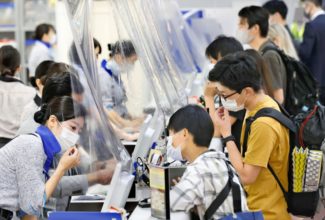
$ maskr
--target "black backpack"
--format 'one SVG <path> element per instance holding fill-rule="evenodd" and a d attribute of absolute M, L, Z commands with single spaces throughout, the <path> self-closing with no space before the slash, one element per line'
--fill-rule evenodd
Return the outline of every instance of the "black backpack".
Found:
<path fill-rule="evenodd" d="M 274 45 L 275 46 L 269 46 L 263 49 L 262 54 L 264 54 L 270 50 L 276 51 L 280 56 L 285 66 L 287 79 L 286 93 L 284 106 L 287 111 L 292 115 L 296 115 L 301 112 L 306 112 L 313 108 L 317 104 L 319 94 L 316 81 L 308 68 L 304 63 L 286 55 L 285 53 Z"/>
<path fill-rule="evenodd" d="M 319 199 L 319 190 L 310 192 L 293 192 L 293 175 L 292 170 L 293 166 L 292 155 L 293 150 L 302 139 L 305 139 L 305 135 L 312 136 L 312 130 L 325 124 L 325 121 L 319 121 L 323 118 L 323 114 L 321 117 L 317 112 L 321 112 L 325 111 L 324 107 L 320 107 L 302 115 L 297 118 L 291 119 L 289 115 L 283 108 L 280 104 L 281 112 L 275 109 L 271 108 L 264 108 L 260 110 L 252 117 L 246 118 L 246 127 L 244 133 L 242 156 L 244 157 L 247 149 L 248 137 L 250 132 L 250 128 L 252 124 L 257 118 L 262 117 L 270 117 L 276 120 L 284 126 L 289 129 L 290 145 L 289 157 L 288 178 L 288 191 L 286 191 L 276 174 L 270 165 L 268 163 L 268 168 L 279 185 L 283 193 L 288 206 L 288 212 L 294 215 L 300 216 L 313 217 L 316 211 Z M 313 121 L 318 121 L 318 124 L 314 124 L 314 128 L 310 129 Z M 310 127 L 306 127 L 306 123 L 310 125 Z M 303 132 L 302 136 L 301 136 L 300 132 Z M 323 131 L 319 131 L 319 132 L 324 133 Z"/>

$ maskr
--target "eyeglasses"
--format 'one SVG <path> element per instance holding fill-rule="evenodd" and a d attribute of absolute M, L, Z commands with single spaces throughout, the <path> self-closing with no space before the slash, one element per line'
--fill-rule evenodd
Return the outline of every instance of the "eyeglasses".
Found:
<path fill-rule="evenodd" d="M 237 92 L 238 94 L 237 90 L 236 92 L 234 92 L 226 96 L 225 96 L 221 94 L 219 94 L 220 99 L 218 100 L 220 100 L 219 103 L 220 105 L 221 101 L 221 97 L 226 101 L 228 98 L 236 94 Z"/>

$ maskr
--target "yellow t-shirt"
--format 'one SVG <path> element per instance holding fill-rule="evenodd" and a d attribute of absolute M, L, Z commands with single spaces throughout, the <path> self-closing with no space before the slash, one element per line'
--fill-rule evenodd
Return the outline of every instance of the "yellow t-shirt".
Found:
<path fill-rule="evenodd" d="M 252 123 L 248 140 L 247 149 L 245 154 L 244 163 L 261 167 L 262 168 L 254 184 L 246 185 L 245 189 L 248 194 L 248 205 L 251 210 L 262 210 L 265 220 L 282 220 L 291 219 L 287 211 L 287 205 L 280 187 L 267 167 L 268 163 L 269 163 L 287 191 L 288 183 L 288 179 L 287 175 L 288 169 L 289 139 L 289 130 L 273 118 L 267 117 L 260 117 Z M 246 112 L 245 120 L 247 117 L 254 116 L 261 108 L 270 107 L 279 110 L 279 107 L 275 101 L 267 95 L 257 106 L 254 110 Z M 246 125 L 244 120 L 241 137 L 241 143 L 243 143 L 244 133 Z"/>

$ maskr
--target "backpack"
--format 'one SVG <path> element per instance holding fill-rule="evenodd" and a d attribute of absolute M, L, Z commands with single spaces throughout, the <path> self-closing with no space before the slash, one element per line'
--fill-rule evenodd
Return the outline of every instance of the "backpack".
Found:
<path fill-rule="evenodd" d="M 288 182 L 288 190 L 287 192 L 269 163 L 268 168 L 280 187 L 283 193 L 288 206 L 288 212 L 294 215 L 300 216 L 313 217 L 316 211 L 319 199 L 319 187 L 322 183 L 318 182 L 317 186 L 312 189 L 306 184 L 310 182 L 310 175 L 315 173 L 307 171 L 307 170 L 312 168 L 313 163 L 312 162 L 314 150 L 320 150 L 320 146 L 313 145 L 310 147 L 305 144 L 310 144 L 306 138 L 305 140 L 305 135 L 312 137 L 312 131 L 324 125 L 325 125 L 325 121 L 318 120 L 323 118 L 323 116 L 319 117 L 321 115 L 316 113 L 325 111 L 325 107 L 321 106 L 316 107 L 311 111 L 307 113 L 302 113 L 294 118 L 290 118 L 288 113 L 287 113 L 280 104 L 281 112 L 272 108 L 264 108 L 260 110 L 252 117 L 246 118 L 246 127 L 244 133 L 243 147 L 242 156 L 244 157 L 247 148 L 248 138 L 250 131 L 250 127 L 255 120 L 260 117 L 270 117 L 276 120 L 289 130 L 290 149 L 289 153 Z M 297 149 L 296 147 L 299 142 L 304 144 L 300 147 L 304 147 L 308 153 L 304 161 L 303 175 L 295 175 L 296 162 L 293 158 L 297 153 Z M 305 185 L 300 187 L 304 190 L 297 191 L 297 184 L 295 184 L 296 177 L 300 177 Z M 316 136 L 320 133 L 323 133 L 322 140 L 325 137 L 324 130 L 315 134 Z M 322 162 L 316 165 L 322 166 Z M 322 155 L 320 151 L 315 151 L 321 154 Z M 305 152 L 301 150 L 300 153 Z M 318 121 L 318 123 L 312 123 Z M 320 176 L 318 181 L 320 181 Z"/>
<path fill-rule="evenodd" d="M 286 91 L 284 107 L 290 114 L 295 115 L 301 112 L 305 112 L 313 108 L 316 103 L 317 103 L 319 94 L 316 81 L 308 68 L 304 63 L 286 55 L 285 53 L 274 45 L 275 46 L 269 46 L 263 49 L 262 54 L 264 54 L 270 50 L 276 51 L 280 56 L 282 61 L 285 66 L 287 79 Z"/>

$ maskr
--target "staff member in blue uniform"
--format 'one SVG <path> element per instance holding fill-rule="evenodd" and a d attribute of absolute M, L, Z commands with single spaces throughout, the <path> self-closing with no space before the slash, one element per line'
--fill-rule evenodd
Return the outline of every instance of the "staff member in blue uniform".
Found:
<path fill-rule="evenodd" d="M 35 42 L 29 55 L 28 63 L 29 75 L 31 76 L 35 76 L 35 72 L 37 67 L 42 61 L 49 60 L 55 60 L 55 57 L 53 48 L 54 48 L 57 41 L 56 32 L 55 27 L 50 24 L 41 24 L 36 27 L 34 39 L 35 39 Z"/>
<path fill-rule="evenodd" d="M 47 105 L 43 105 L 41 110 L 35 114 L 35 119 L 38 123 L 42 124 L 35 133 L 19 136 L 0 149 L 0 189 L 0 219 L 11 219 L 14 213 L 22 217 L 27 215 L 36 216 L 40 216 L 42 208 L 47 200 L 49 199 L 55 190 L 60 180 L 67 170 L 79 164 L 80 160 L 80 155 L 78 150 L 75 146 L 79 138 L 78 134 L 82 129 L 86 112 L 83 106 L 73 102 L 71 97 L 64 96 L 55 98 Z M 57 153 L 64 152 L 56 169 L 50 177 L 48 172 Z"/>
<path fill-rule="evenodd" d="M 101 61 L 101 67 L 99 71 L 100 80 L 101 94 L 104 106 L 109 110 L 113 110 L 123 117 L 128 119 L 129 115 L 125 103 L 127 100 L 127 98 L 125 90 L 124 85 L 121 79 L 121 74 L 130 72 L 134 66 L 134 64 L 137 60 L 137 55 L 134 47 L 131 41 L 119 41 L 112 45 L 108 45 L 110 52 L 110 59 Z"/>

